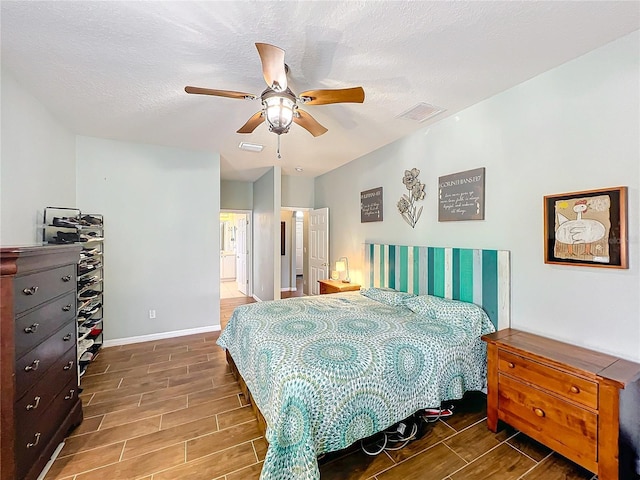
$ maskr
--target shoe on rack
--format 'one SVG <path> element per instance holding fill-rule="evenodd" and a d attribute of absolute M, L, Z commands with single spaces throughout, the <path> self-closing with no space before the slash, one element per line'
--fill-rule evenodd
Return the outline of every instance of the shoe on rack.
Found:
<path fill-rule="evenodd" d="M 102 225 L 102 220 L 96 217 L 94 217 L 90 215 L 85 215 L 81 217 L 83 221 L 85 221 L 90 224 L 93 225 Z"/>
<path fill-rule="evenodd" d="M 53 222 L 53 226 L 63 227 L 68 228 L 76 228 L 81 226 L 81 225 L 77 219 L 68 217 L 54 217 Z"/>
<path fill-rule="evenodd" d="M 56 237 L 52 237 L 57 241 L 55 243 L 65 244 L 66 243 L 72 243 L 80 241 L 80 235 L 76 232 L 70 232 L 56 231 Z"/>
<path fill-rule="evenodd" d="M 79 298 L 84 299 L 86 300 L 91 299 L 96 297 L 102 293 L 101 291 L 93 290 L 90 289 L 83 292 L 79 295 Z"/>

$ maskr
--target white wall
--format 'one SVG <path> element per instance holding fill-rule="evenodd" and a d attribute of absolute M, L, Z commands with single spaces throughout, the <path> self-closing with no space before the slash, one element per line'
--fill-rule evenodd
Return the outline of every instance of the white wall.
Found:
<path fill-rule="evenodd" d="M 0 244 L 4 246 L 42 243 L 42 231 L 37 225 L 42 224 L 44 208 L 48 206 L 76 207 L 75 182 L 75 136 L 60 124 L 38 100 L 20 86 L 12 74 L 3 68 L 1 74 L 1 96 L 2 100 L 1 119 L 0 210 Z"/>
<path fill-rule="evenodd" d="M 83 212 L 104 213 L 105 239 L 104 269 L 105 275 L 105 317 L 104 334 L 107 342 L 178 331 L 205 331 L 219 328 L 219 178 L 219 155 L 180 149 L 86 137 L 77 137 L 77 198 Z M 149 309 L 156 310 L 157 319 L 149 319 Z"/>
<path fill-rule="evenodd" d="M 636 32 L 507 91 L 316 179 L 315 205 L 330 207 L 331 256 L 349 255 L 352 279 L 360 282 L 363 241 L 403 244 L 506 249 L 512 252 L 512 327 L 640 361 L 640 250 L 639 246 L 640 128 L 640 34 Z M 630 266 L 629 270 L 547 265 L 543 263 L 543 195 L 616 186 L 629 186 L 629 250 Z M 437 177 L 479 167 L 486 167 L 485 221 L 437 223 Z M 423 214 L 414 230 L 398 214 L 396 204 L 405 189 L 402 180 L 404 169 L 420 168 L 419 178 L 426 186 Z M 384 222 L 360 224 L 359 192 L 382 185 L 384 192 Z"/>
<path fill-rule="evenodd" d="M 280 257 L 280 226 L 281 168 L 277 166 L 270 169 L 254 183 L 253 196 L 254 200 L 253 211 L 253 269 L 254 279 L 253 292 L 255 297 L 260 300 L 271 300 L 280 298 L 280 274 L 281 270 Z"/>

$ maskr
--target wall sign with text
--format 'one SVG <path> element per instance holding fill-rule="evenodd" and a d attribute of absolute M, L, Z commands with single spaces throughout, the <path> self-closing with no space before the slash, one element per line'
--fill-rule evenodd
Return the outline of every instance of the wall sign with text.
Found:
<path fill-rule="evenodd" d="M 383 221 L 383 188 L 381 187 L 376 188 L 361 192 L 360 196 L 361 218 L 361 223 Z"/>
<path fill-rule="evenodd" d="M 438 221 L 484 220 L 484 200 L 485 178 L 485 167 L 466 171 L 444 176 L 439 178 L 439 197 Z"/>

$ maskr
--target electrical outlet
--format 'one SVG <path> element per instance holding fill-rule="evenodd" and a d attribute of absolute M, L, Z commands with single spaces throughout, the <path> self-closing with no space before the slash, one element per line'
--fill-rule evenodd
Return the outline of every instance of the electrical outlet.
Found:
<path fill-rule="evenodd" d="M 150 310 L 149 311 L 149 319 L 155 319 L 156 317 L 156 310 L 152 309 Z"/>

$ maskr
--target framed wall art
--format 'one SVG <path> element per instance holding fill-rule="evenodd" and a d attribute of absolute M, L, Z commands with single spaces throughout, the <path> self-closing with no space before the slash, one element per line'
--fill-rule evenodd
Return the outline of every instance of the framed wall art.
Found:
<path fill-rule="evenodd" d="M 372 189 L 360 192 L 361 223 L 383 221 L 383 187 L 379 187 Z"/>
<path fill-rule="evenodd" d="M 475 169 L 439 177 L 438 182 L 439 187 L 438 204 L 438 222 L 453 221 L 484 220 L 485 190 L 485 167 Z"/>
<path fill-rule="evenodd" d="M 544 249 L 545 263 L 553 264 L 617 268 L 628 269 L 627 212 L 627 187 L 614 187 L 601 189 L 544 196 Z"/>

